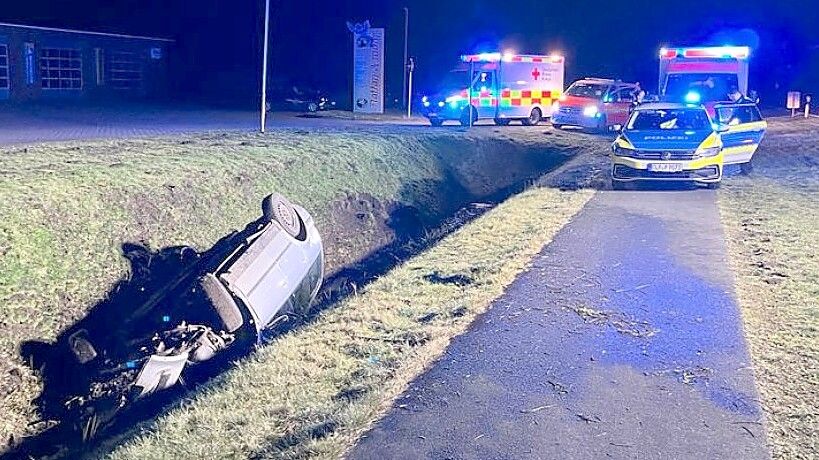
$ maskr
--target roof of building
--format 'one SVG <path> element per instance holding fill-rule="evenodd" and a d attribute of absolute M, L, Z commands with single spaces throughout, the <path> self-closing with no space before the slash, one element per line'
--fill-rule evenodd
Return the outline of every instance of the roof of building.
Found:
<path fill-rule="evenodd" d="M 174 42 L 174 40 L 165 38 L 154 37 L 122 34 L 108 33 L 92 31 L 87 31 L 71 29 L 46 27 L 0 22 L 0 27 L 8 27 L 43 31 L 67 33 L 86 35 L 110 37 L 114 38 L 133 39 L 164 42 Z"/>

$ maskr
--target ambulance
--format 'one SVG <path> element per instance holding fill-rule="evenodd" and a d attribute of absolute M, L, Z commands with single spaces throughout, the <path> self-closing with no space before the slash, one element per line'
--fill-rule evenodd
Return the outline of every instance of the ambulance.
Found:
<path fill-rule="evenodd" d="M 422 97 L 422 112 L 433 126 L 439 126 L 448 120 L 458 121 L 463 125 L 469 125 L 483 119 L 493 120 L 497 125 L 507 125 L 514 120 L 526 125 L 536 125 L 552 115 L 552 105 L 562 95 L 564 80 L 564 57 L 556 55 L 530 55 L 489 53 L 462 56 L 459 66 L 448 74 L 437 92 Z"/>
<path fill-rule="evenodd" d="M 729 94 L 737 90 L 743 95 L 748 95 L 748 83 L 750 48 L 743 46 L 661 48 L 659 55 L 659 93 L 661 100 L 668 102 L 676 102 L 705 105 L 710 115 L 715 116 L 714 106 L 718 103 L 729 101 Z"/>
<path fill-rule="evenodd" d="M 659 55 L 659 93 L 661 100 L 668 102 L 702 105 L 720 131 L 725 165 L 738 164 L 743 172 L 751 170 L 751 160 L 766 132 L 767 124 L 761 115 L 755 102 L 756 97 L 748 88 L 750 48 L 746 46 L 661 48 Z M 732 99 L 731 95 L 736 93 L 741 97 Z M 751 98 L 746 97 L 751 93 Z"/>

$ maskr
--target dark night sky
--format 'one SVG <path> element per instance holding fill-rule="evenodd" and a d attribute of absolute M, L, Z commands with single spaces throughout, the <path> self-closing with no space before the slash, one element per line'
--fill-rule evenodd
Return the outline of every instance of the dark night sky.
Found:
<path fill-rule="evenodd" d="M 510 48 L 527 53 L 563 52 L 567 57 L 567 81 L 580 76 L 613 76 L 642 82 L 648 88 L 656 86 L 656 52 L 662 44 L 756 44 L 752 64 L 751 86 L 774 97 L 774 83 L 780 82 L 784 92 L 791 85 L 819 91 L 819 0 L 727 1 L 694 2 L 660 0 L 547 2 L 542 0 L 491 1 L 393 0 L 372 1 L 356 0 L 272 0 L 271 70 L 278 79 L 308 79 L 330 90 L 345 90 L 350 82 L 351 40 L 344 21 L 370 19 L 375 26 L 387 27 L 387 67 L 388 91 L 400 94 L 403 21 L 402 6 L 411 10 L 410 51 L 417 58 L 419 87 L 433 85 L 439 73 L 452 67 L 460 53 Z M 257 94 L 263 0 L 30 0 L 9 2 L 0 10 L 0 21 L 168 37 L 178 39 L 174 60 L 177 79 L 191 96 L 248 102 Z"/>

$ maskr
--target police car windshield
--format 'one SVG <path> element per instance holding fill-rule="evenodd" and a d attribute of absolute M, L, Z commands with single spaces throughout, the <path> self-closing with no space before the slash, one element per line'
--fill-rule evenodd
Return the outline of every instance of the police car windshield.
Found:
<path fill-rule="evenodd" d="M 565 94 L 569 96 L 597 99 L 602 99 L 609 86 L 601 84 L 581 83 L 573 83 L 567 90 Z"/>
<path fill-rule="evenodd" d="M 686 95 L 691 92 L 695 92 L 699 94 L 701 102 L 706 102 L 725 101 L 729 100 L 729 95 L 732 89 L 738 88 L 738 78 L 736 74 L 719 74 L 697 73 L 692 73 L 688 74 L 668 74 L 665 92 L 666 97 L 670 100 L 683 101 Z"/>
<path fill-rule="evenodd" d="M 682 108 L 680 109 L 658 109 L 638 110 L 634 112 L 627 126 L 627 130 L 667 130 L 671 131 L 676 130 L 698 130 L 711 129 L 711 123 L 704 109 L 686 109 Z"/>

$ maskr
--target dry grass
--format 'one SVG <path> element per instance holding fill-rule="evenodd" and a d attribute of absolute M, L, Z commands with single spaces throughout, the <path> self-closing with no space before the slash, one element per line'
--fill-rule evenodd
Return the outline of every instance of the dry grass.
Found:
<path fill-rule="evenodd" d="M 453 337 L 459 334 L 502 293 L 541 248 L 591 198 L 591 191 L 565 192 L 544 188 L 531 190 L 512 198 L 447 238 L 427 252 L 403 264 L 317 319 L 315 323 L 275 341 L 207 386 L 191 400 L 157 420 L 144 432 L 109 455 L 114 459 L 211 458 L 216 452 L 220 458 L 338 458 L 385 411 L 408 383 L 443 352 Z"/>
<path fill-rule="evenodd" d="M 771 132 L 755 160 L 755 173 L 749 177 L 738 177 L 727 180 L 719 199 L 733 266 L 737 277 L 737 291 L 742 310 L 746 333 L 755 365 L 758 384 L 767 418 L 771 446 L 775 459 L 814 459 L 819 451 L 819 147 L 819 124 L 815 121 L 773 121 Z"/>
<path fill-rule="evenodd" d="M 446 130 L 402 132 L 394 128 L 380 132 L 375 126 L 371 132 L 340 132 L 274 131 L 266 135 L 214 133 L 142 140 L 76 142 L 0 148 L 0 304 L 4 310 L 0 326 L 0 441 L 19 436 L 36 416 L 31 401 L 39 392 L 40 382 L 16 354 L 19 344 L 27 339 L 50 340 L 102 299 L 117 280 L 128 275 L 129 266 L 119 253 L 123 242 L 143 242 L 153 249 L 182 244 L 205 249 L 222 236 L 257 216 L 260 197 L 277 190 L 312 211 L 323 233 L 334 235 L 330 203 L 350 195 L 367 194 L 382 202 L 410 205 L 430 214 L 446 212 L 439 205 L 462 206 L 456 200 L 482 196 L 521 180 L 521 171 L 529 166 L 569 155 L 567 136 L 543 137 L 541 129 L 512 128 L 499 136 L 492 128 L 466 133 Z M 373 248 L 364 233 L 353 235 L 332 248 L 335 264 L 353 262 L 350 247 Z M 442 196 L 441 184 L 462 192 L 458 198 Z"/>

